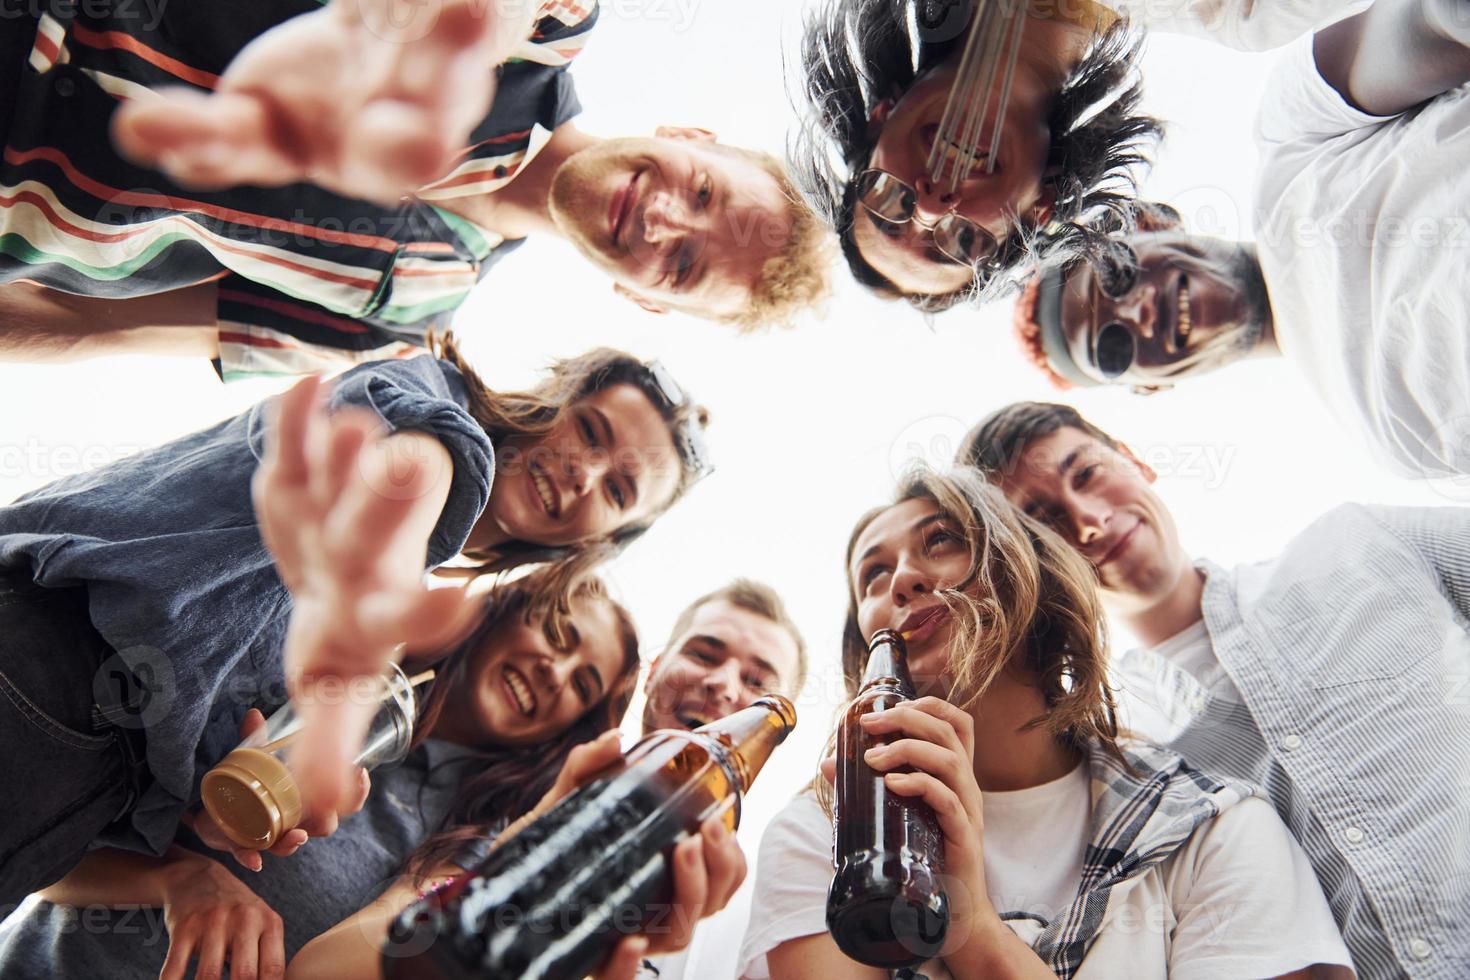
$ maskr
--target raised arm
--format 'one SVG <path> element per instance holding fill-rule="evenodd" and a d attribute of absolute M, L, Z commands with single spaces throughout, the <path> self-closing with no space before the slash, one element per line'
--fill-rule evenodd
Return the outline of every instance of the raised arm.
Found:
<path fill-rule="evenodd" d="M 120 150 L 141 163 L 159 168 L 184 185 L 211 188 L 242 184 L 277 186 L 305 180 L 344 194 L 387 204 L 443 175 L 493 101 L 495 69 L 529 36 L 539 4 L 534 0 L 333 0 L 320 10 L 292 18 L 253 41 L 228 65 L 214 94 L 181 88 L 164 91 L 159 99 L 130 99 L 115 114 L 114 138 Z"/>
<path fill-rule="evenodd" d="M 369 678 L 376 678 L 407 644 L 424 651 L 444 647 L 468 630 L 481 605 L 458 588 L 429 589 L 424 571 L 429 538 L 447 499 L 454 469 L 447 450 L 433 437 L 421 432 L 384 433 L 372 412 L 349 408 L 327 415 L 320 379 L 307 378 L 282 396 L 277 405 L 266 454 L 252 484 L 261 532 L 293 601 L 283 657 L 288 687 L 305 726 L 292 757 L 309 811 L 335 811 L 349 805 L 359 789 L 351 764 L 377 706 L 377 696 L 359 696 Z"/>
<path fill-rule="evenodd" d="M 1368 10 L 1319 31 L 1314 37 L 1314 53 L 1320 75 L 1350 103 L 1367 113 L 1386 116 L 1399 113 L 1470 81 L 1470 3 L 1465 0 L 1377 0 Z"/>

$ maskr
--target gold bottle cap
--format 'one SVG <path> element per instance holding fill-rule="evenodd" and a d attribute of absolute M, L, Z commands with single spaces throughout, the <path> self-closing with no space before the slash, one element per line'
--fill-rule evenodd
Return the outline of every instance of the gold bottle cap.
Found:
<path fill-rule="evenodd" d="M 300 821 L 302 808 L 299 787 L 287 767 L 272 754 L 253 748 L 237 748 L 203 777 L 201 789 L 203 805 L 220 828 L 233 842 L 244 848 L 263 850 L 270 847 Z"/>

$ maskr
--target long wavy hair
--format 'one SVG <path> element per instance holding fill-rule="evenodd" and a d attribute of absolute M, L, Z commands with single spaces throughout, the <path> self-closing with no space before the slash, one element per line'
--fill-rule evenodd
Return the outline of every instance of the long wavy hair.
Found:
<path fill-rule="evenodd" d="M 673 434 L 692 420 L 702 427 L 708 423 L 708 410 L 688 400 L 672 407 L 650 393 L 645 363 L 637 357 L 611 348 L 598 348 L 578 356 L 554 361 L 543 381 L 525 392 L 498 392 L 490 389 L 464 357 L 452 332 L 431 334 L 429 341 L 434 355 L 453 364 L 465 378 L 469 402 L 468 410 L 485 430 L 498 455 L 517 452 L 516 440 L 543 435 L 555 429 L 578 402 L 616 384 L 629 383 L 644 391 Z M 684 495 L 697 477 L 683 453 L 679 454 L 680 475 L 670 500 L 641 523 L 626 525 L 601 538 L 570 546 L 550 546 L 516 540 L 490 549 L 466 552 L 466 557 L 480 562 L 480 572 L 499 573 L 530 564 L 547 563 L 542 575 L 543 588 L 531 600 L 532 611 L 539 619 L 553 609 L 565 614 L 570 587 L 600 563 L 612 557 L 647 530 L 651 523 Z"/>
<path fill-rule="evenodd" d="M 1051 217 L 1042 229 L 1017 226 L 1001 244 L 995 257 L 973 270 L 972 280 L 960 289 L 940 294 L 907 294 L 866 261 L 855 242 L 854 221 L 859 209 L 856 176 L 865 171 L 882 130 L 870 123 L 872 110 L 883 100 L 900 96 L 922 76 L 954 53 L 962 36 L 939 43 L 923 43 L 913 30 L 912 0 L 826 0 L 806 17 L 800 60 L 801 81 L 791 99 L 803 122 L 788 145 L 789 171 L 813 209 L 833 226 L 853 277 L 882 297 L 901 298 L 925 313 L 936 313 L 967 301 L 988 301 L 1015 290 L 1025 269 L 1046 258 L 1061 255 L 1091 256 L 1108 246 L 1098 221 L 1106 214 L 1117 217 L 1109 226 L 1122 227 L 1131 220 L 1139 170 L 1148 164 L 1150 150 L 1164 130 L 1160 120 L 1139 112 L 1143 91 L 1138 72 L 1143 37 L 1123 20 L 1102 21 L 1084 54 L 1064 82 L 1048 115 L 1051 143 L 1046 166 L 1056 195 Z"/>
<path fill-rule="evenodd" d="M 551 787 L 572 749 L 619 725 L 635 693 L 639 662 L 639 643 L 635 625 L 627 610 L 610 597 L 601 579 L 586 575 L 571 588 L 569 599 L 608 603 L 613 612 L 623 656 L 616 676 L 608 680 L 602 700 L 588 708 L 569 728 L 542 742 L 519 746 L 487 746 L 444 763 L 460 781 L 453 801 L 439 828 L 410 854 L 404 869 L 420 883 L 438 866 L 454 860 L 470 840 L 492 836 L 531 809 Z M 527 625 L 538 622 L 553 647 L 566 648 L 570 615 L 553 609 L 539 616 L 533 612 L 536 589 L 545 588 L 546 574 L 541 571 L 495 589 L 486 600 L 485 615 L 474 631 L 445 656 L 420 658 L 413 668 L 433 663 L 437 673 L 420 707 L 413 745 L 427 739 L 451 694 L 468 682 L 465 675 L 475 655 L 517 617 Z"/>
<path fill-rule="evenodd" d="M 1114 697 L 1107 680 L 1108 646 L 1106 624 L 1091 567 L 1053 531 L 1022 513 L 974 470 L 959 469 L 943 474 L 917 468 L 903 479 L 892 504 L 876 508 L 859 518 L 847 545 L 844 568 L 850 568 L 856 542 L 872 521 L 895 505 L 917 499 L 932 502 L 969 553 L 971 563 L 963 581 L 938 593 L 954 622 L 947 672 L 954 678 L 947 700 L 967 711 L 981 700 L 1002 671 L 1014 665 L 1023 667 L 1043 693 L 1046 709 L 1026 726 L 1041 729 L 1079 753 L 1097 746 L 1122 761 Z M 849 581 L 849 605 L 842 638 L 842 670 L 848 697 L 858 694 L 868 654 L 868 644 L 859 625 L 857 594 Z M 820 799 L 830 803 L 830 785 L 820 778 L 815 783 Z"/>

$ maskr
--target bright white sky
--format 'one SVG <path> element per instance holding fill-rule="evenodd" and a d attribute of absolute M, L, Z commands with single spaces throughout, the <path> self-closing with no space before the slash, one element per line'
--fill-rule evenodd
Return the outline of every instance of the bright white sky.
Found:
<path fill-rule="evenodd" d="M 610 285 L 561 241 L 532 242 L 494 269 L 460 313 L 455 325 L 493 388 L 529 384 L 548 360 L 604 343 L 660 359 L 712 410 L 710 441 L 719 469 L 607 571 L 616 591 L 634 612 L 651 659 L 686 601 L 741 574 L 769 581 L 781 591 L 804 632 L 813 656 L 813 676 L 798 703 L 800 727 L 767 767 L 746 806 L 741 835 L 751 860 L 764 823 L 811 777 L 840 695 L 839 640 L 845 605 L 842 553 L 855 517 L 888 498 L 905 461 L 919 455 L 947 462 L 961 433 L 990 410 L 1017 399 L 1053 397 L 1045 382 L 1019 359 L 1009 332 L 1009 306 L 951 311 L 929 327 L 906 307 L 874 300 L 840 276 L 839 290 L 824 319 L 782 333 L 748 337 L 678 315 L 652 316 L 613 296 Z M 1287 365 L 1262 361 L 1235 368 L 1176 392 L 1145 399 L 1112 389 L 1067 396 L 1092 420 L 1128 442 L 1161 473 L 1160 487 L 1193 551 L 1225 564 L 1270 557 L 1294 531 L 1343 500 L 1443 505 L 1447 498 L 1379 472 L 1308 393 Z M 791 115 L 783 91 L 780 39 L 791 41 L 797 29 L 797 5 L 781 0 L 604 0 L 602 22 L 576 66 L 585 130 L 602 135 L 648 135 L 659 124 L 704 126 L 728 140 L 781 152 Z M 160 443 L 229 416 L 284 386 L 271 381 L 224 387 L 204 362 L 133 357 L 54 367 L 0 365 L 0 501 L 83 466 Z M 1253 116 L 1273 55 L 1246 55 L 1183 38 L 1155 36 L 1146 55 L 1148 105 L 1169 122 L 1168 140 L 1145 192 L 1180 207 L 1196 231 L 1248 236 Z M 713 929 L 705 929 L 696 978 L 712 980 L 732 977 L 749 885 Z"/>

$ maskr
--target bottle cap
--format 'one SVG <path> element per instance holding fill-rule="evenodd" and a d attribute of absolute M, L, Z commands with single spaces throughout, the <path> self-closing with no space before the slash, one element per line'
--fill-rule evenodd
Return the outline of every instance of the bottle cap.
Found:
<path fill-rule="evenodd" d="M 268 849 L 285 833 L 299 823 L 302 811 L 299 787 L 288 768 L 272 754 L 255 748 L 237 748 L 203 777 L 201 789 L 203 805 L 225 835 L 241 847 L 258 850 Z"/>

